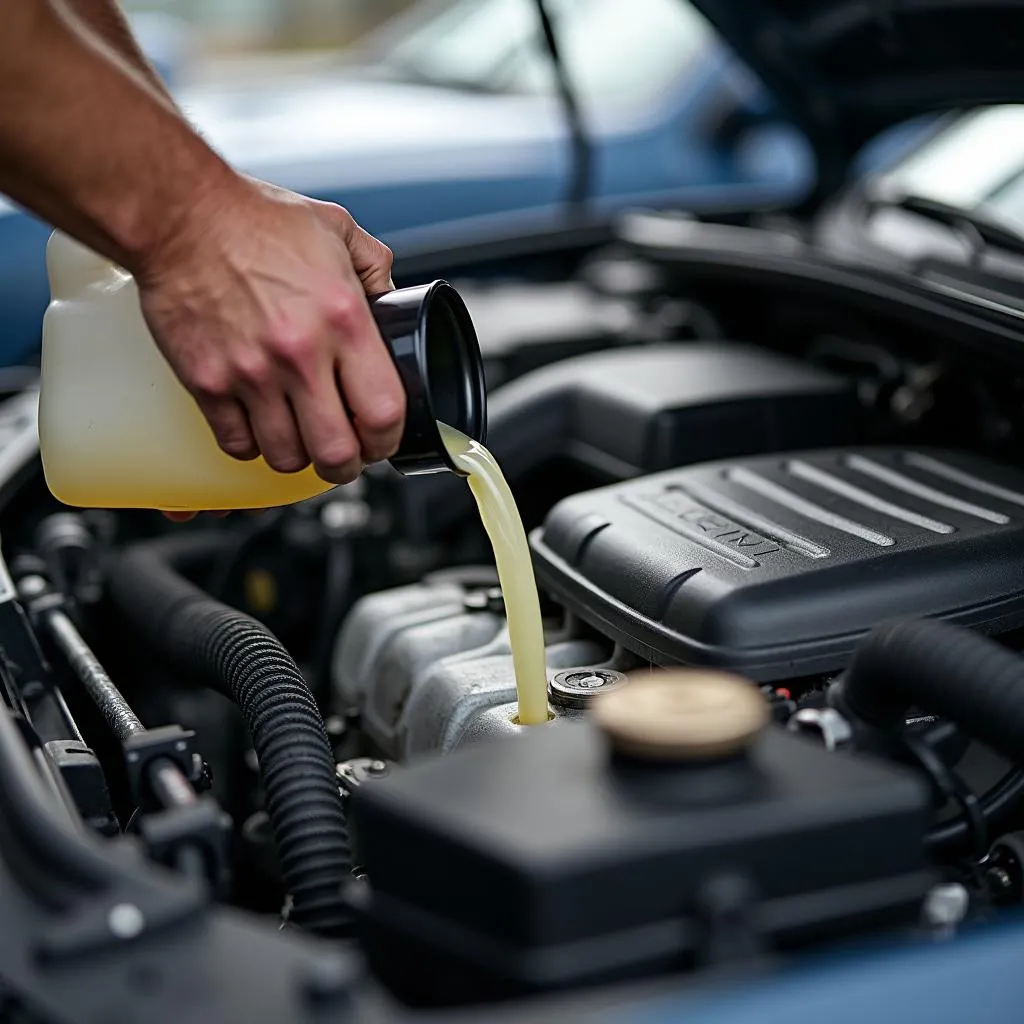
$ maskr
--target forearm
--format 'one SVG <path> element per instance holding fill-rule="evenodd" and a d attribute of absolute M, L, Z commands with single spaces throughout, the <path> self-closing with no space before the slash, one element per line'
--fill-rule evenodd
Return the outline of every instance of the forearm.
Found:
<path fill-rule="evenodd" d="M 119 5 L 115 0 L 61 0 L 66 10 L 84 26 L 96 35 L 131 67 L 140 73 L 151 86 L 172 105 L 176 106 L 165 84 L 139 46 Z"/>
<path fill-rule="evenodd" d="M 156 252 L 170 243 L 197 203 L 218 204 L 218 192 L 229 193 L 237 177 L 137 70 L 83 28 L 60 3 L 43 0 L 18 0 L 0 4 L 0 190 L 50 223 L 75 236 L 136 274 L 146 269 Z"/>

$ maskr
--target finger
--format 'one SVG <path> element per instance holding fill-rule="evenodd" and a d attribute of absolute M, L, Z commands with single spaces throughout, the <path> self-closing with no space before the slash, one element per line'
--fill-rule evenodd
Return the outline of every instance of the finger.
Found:
<path fill-rule="evenodd" d="M 246 395 L 246 408 L 259 450 L 268 464 L 279 472 L 294 473 L 304 469 L 309 463 L 309 458 L 304 446 L 291 408 L 284 394 L 276 392 Z"/>
<path fill-rule="evenodd" d="M 196 399 L 214 434 L 221 449 L 233 457 L 242 460 L 252 460 L 261 453 L 244 408 L 238 401 L 232 398 L 214 398 L 198 395 Z"/>
<path fill-rule="evenodd" d="M 395 290 L 395 286 L 392 278 L 393 254 L 390 248 L 353 222 L 352 228 L 347 243 L 354 267 L 368 296 Z"/>
<path fill-rule="evenodd" d="M 351 421 L 359 438 L 363 461 L 370 463 L 388 458 L 396 451 L 402 435 L 406 406 L 405 394 L 393 361 L 380 336 L 367 307 L 363 304 L 360 319 L 346 333 L 345 344 L 338 357 L 337 374 L 345 404 L 351 415 Z"/>
<path fill-rule="evenodd" d="M 393 254 L 389 247 L 361 228 L 347 210 L 336 204 L 324 204 L 329 210 L 347 248 L 354 267 L 367 295 L 380 294 L 394 289 L 392 278 Z"/>
<path fill-rule="evenodd" d="M 293 389 L 289 396 L 298 423 L 303 444 L 319 476 L 333 483 L 344 484 L 356 478 L 362 470 L 361 445 L 344 409 L 334 373 L 334 366 L 328 363 L 321 372 L 309 377 L 303 386 Z"/>

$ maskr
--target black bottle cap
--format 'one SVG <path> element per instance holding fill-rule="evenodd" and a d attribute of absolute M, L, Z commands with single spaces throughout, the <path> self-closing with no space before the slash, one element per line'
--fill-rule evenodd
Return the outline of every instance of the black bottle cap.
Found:
<path fill-rule="evenodd" d="M 382 336 L 396 364 L 407 398 L 406 424 L 398 450 L 389 461 L 404 476 L 450 471 L 463 475 L 452 462 L 442 442 L 436 422 L 441 421 L 483 444 L 486 433 L 486 391 L 482 356 L 471 317 L 459 293 L 445 281 L 438 280 L 429 284 L 409 287 L 372 297 L 369 304 Z"/>

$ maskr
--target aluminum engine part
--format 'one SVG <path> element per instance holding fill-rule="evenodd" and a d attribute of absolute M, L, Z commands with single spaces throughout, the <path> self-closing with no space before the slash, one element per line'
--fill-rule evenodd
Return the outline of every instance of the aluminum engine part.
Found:
<path fill-rule="evenodd" d="M 332 667 L 333 690 L 340 703 L 361 713 L 363 729 L 389 759 L 403 760 L 418 754 L 450 750 L 465 743 L 515 731 L 515 679 L 504 616 L 482 608 L 467 610 L 467 593 L 455 584 L 417 584 L 371 595 L 359 601 L 348 617 L 337 642 Z M 546 658 L 549 674 L 562 669 L 592 666 L 606 660 L 606 651 L 591 640 L 568 639 L 548 644 Z M 580 712 L 551 708 L 556 717 L 576 717 Z"/>

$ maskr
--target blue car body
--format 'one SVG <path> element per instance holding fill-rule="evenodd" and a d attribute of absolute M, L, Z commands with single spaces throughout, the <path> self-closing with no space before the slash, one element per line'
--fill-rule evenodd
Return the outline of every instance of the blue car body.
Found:
<path fill-rule="evenodd" d="M 269 81 L 239 81 L 178 90 L 179 100 L 198 128 L 229 161 L 253 174 L 303 193 L 345 204 L 367 229 L 399 250 L 412 239 L 423 245 L 441 228 L 487 231 L 528 214 L 532 223 L 559 222 L 571 176 L 571 150 L 562 107 L 555 96 L 487 93 L 382 80 L 342 66 Z M 739 148 L 715 140 L 708 113 L 739 102 L 756 115 L 769 113 L 768 96 L 729 52 L 715 43 L 690 64 L 652 108 L 637 113 L 590 111 L 586 125 L 592 149 L 590 209 L 601 217 L 627 206 L 661 204 L 717 210 L 786 202 L 799 195 L 813 178 L 813 162 L 800 134 L 778 122 L 764 127 Z M 48 296 L 43 249 L 50 229 L 0 198 L 0 366 L 33 360 L 38 347 L 41 318 Z"/>

